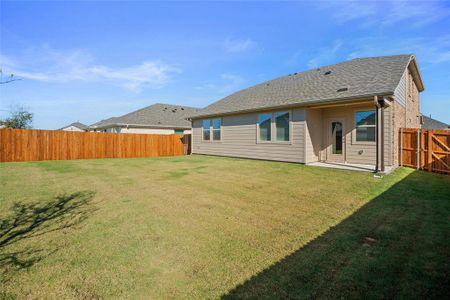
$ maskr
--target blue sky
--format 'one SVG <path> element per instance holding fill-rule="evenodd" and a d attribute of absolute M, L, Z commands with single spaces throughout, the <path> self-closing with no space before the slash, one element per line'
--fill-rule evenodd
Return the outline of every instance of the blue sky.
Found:
<path fill-rule="evenodd" d="M 243 2 L 110 2 L 102 1 L 54 2 L 0 1 L 0 65 L 5 74 L 13 73 L 22 80 L 0 86 L 0 116 L 6 116 L 11 108 L 20 105 L 29 108 L 35 115 L 34 127 L 54 129 L 77 120 L 89 124 L 108 117 L 120 115 L 157 102 L 203 107 L 233 92 L 260 82 L 288 74 L 357 57 L 410 53 L 416 54 L 425 84 L 426 90 L 421 96 L 422 112 L 450 124 L 450 2 L 434 1 L 413 2 L 409 1 Z"/>

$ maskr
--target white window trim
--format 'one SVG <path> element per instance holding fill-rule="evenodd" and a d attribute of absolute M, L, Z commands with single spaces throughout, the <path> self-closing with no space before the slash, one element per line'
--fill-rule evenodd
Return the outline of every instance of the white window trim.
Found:
<path fill-rule="evenodd" d="M 223 119 L 221 118 L 212 118 L 208 119 L 202 119 L 201 122 L 201 128 L 202 142 L 213 143 L 221 143 L 223 138 Z M 220 128 L 220 140 L 214 140 L 213 135 L 214 130 L 213 125 L 213 120 L 217 120 L 215 119 L 219 119 L 221 123 Z M 204 130 L 203 123 L 205 121 L 209 121 L 209 139 L 204 139 Z"/>
<path fill-rule="evenodd" d="M 211 123 L 211 119 L 202 119 L 201 122 L 201 126 L 202 130 L 201 135 L 202 133 L 202 142 L 211 142 L 212 137 L 211 135 L 212 131 L 211 128 L 212 124 Z M 205 139 L 204 136 L 204 129 L 205 131 L 204 124 L 203 126 L 204 121 L 209 121 L 209 139 Z"/>
<path fill-rule="evenodd" d="M 352 131 L 352 144 L 359 145 L 376 145 L 376 138 L 375 136 L 375 141 L 357 141 L 356 138 L 357 133 L 356 132 L 358 127 L 372 127 L 376 128 L 377 124 L 377 120 L 375 117 L 375 125 L 363 125 L 357 126 L 356 121 L 356 114 L 357 112 L 374 111 L 376 115 L 376 110 L 373 108 L 358 108 L 353 111 L 353 121 L 354 127 Z"/>
<path fill-rule="evenodd" d="M 222 141 L 223 135 L 222 137 L 223 131 L 223 120 L 222 118 L 212 118 L 214 119 L 210 119 L 210 136 L 211 140 L 209 141 L 216 143 L 221 143 Z M 214 140 L 214 133 L 213 120 L 217 120 L 218 119 L 220 120 L 220 129 L 219 127 L 220 133 L 220 139 L 218 140 Z"/>
<path fill-rule="evenodd" d="M 273 139 L 273 113 L 271 112 L 262 112 L 256 114 L 256 118 L 257 136 L 257 143 L 260 144 L 268 144 L 272 143 Z M 261 114 L 270 114 L 271 116 L 271 124 L 270 128 L 271 132 L 271 139 L 270 141 L 262 140 L 260 138 L 260 132 L 259 119 L 259 115 L 263 115 Z"/>
<path fill-rule="evenodd" d="M 288 145 L 292 144 L 293 134 L 293 133 L 292 110 L 276 110 L 278 111 L 262 112 L 258 112 L 256 115 L 256 124 L 257 144 L 283 144 Z M 276 138 L 276 122 L 275 117 L 276 113 L 280 113 L 278 112 L 285 112 L 289 113 L 289 140 L 287 141 L 277 141 Z M 261 115 L 262 114 L 270 114 L 271 116 L 271 139 L 270 141 L 266 141 L 260 140 L 259 116 L 260 115 Z"/>

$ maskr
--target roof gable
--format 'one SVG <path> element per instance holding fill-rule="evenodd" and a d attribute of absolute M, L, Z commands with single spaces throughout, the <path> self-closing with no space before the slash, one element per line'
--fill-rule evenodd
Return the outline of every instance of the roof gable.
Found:
<path fill-rule="evenodd" d="M 88 126 L 82 123 L 78 122 L 73 122 L 75 123 L 72 123 L 68 125 L 61 128 L 60 130 L 67 128 L 72 126 L 78 128 L 82 130 L 87 130 L 88 128 Z"/>
<path fill-rule="evenodd" d="M 186 128 L 190 128 L 191 125 L 187 118 L 194 113 L 195 113 L 200 109 L 191 107 L 158 103 L 129 113 L 119 117 L 112 117 L 101 121 L 91 125 L 90 128 L 102 128 L 114 126 L 136 125 L 152 127 L 163 127 Z"/>

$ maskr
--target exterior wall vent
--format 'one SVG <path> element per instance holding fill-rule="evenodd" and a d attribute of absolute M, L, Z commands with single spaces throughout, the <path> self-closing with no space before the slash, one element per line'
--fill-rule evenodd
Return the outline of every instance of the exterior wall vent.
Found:
<path fill-rule="evenodd" d="M 348 91 L 348 87 L 343 87 L 345 88 L 341 88 L 337 90 L 337 92 L 341 92 Z"/>

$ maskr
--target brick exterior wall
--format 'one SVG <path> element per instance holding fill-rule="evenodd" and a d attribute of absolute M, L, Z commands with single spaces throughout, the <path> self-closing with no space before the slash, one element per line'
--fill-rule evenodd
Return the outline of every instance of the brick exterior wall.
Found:
<path fill-rule="evenodd" d="M 392 108 L 392 116 L 393 132 L 392 130 L 393 138 L 393 162 L 394 166 L 398 166 L 400 162 L 399 163 L 400 140 L 400 133 L 399 135 L 400 128 L 421 128 L 420 119 L 420 94 L 418 89 L 409 70 L 406 70 L 407 73 L 405 85 L 405 106 L 401 105 L 398 101 L 394 101 Z"/>
<path fill-rule="evenodd" d="M 408 73 L 406 85 L 406 122 L 405 127 L 410 128 L 420 128 L 421 124 L 420 123 L 420 98 L 419 91 L 415 83 L 411 74 L 408 69 Z"/>
<path fill-rule="evenodd" d="M 393 134 L 393 163 L 394 167 L 399 165 L 399 161 L 400 133 L 399 135 L 400 128 L 405 127 L 406 121 L 406 111 L 405 107 L 400 104 L 396 101 L 394 101 L 392 108 L 393 111 L 392 116 L 393 114 L 392 120 L 393 126 L 392 136 Z"/>

